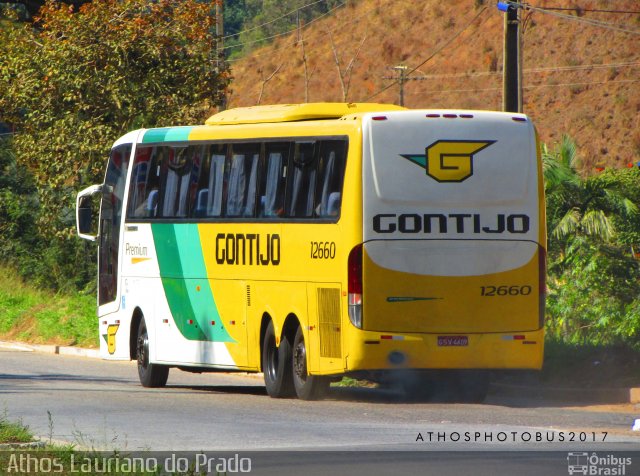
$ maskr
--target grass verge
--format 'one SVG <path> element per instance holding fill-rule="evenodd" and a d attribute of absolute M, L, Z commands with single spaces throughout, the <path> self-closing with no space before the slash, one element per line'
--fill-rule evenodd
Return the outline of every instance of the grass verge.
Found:
<path fill-rule="evenodd" d="M 579 345 L 550 340 L 545 343 L 545 357 L 543 370 L 541 376 L 542 381 L 565 386 L 613 388 L 614 387 L 640 387 L 640 352 L 629 347 L 620 345 Z"/>
<path fill-rule="evenodd" d="M 62 345 L 76 345 L 84 347 L 98 347 L 98 323 L 95 312 L 95 296 L 61 294 L 36 289 L 20 279 L 15 271 L 7 267 L 0 267 L 0 339 L 19 341 L 33 343 L 42 343 Z"/>
<path fill-rule="evenodd" d="M 27 443 L 33 441 L 33 436 L 28 427 L 24 426 L 21 422 L 13 422 L 9 421 L 6 414 L 0 415 L 0 444 L 17 443 Z"/>
<path fill-rule="evenodd" d="M 17 447 L 12 444 L 36 442 L 28 427 L 19 422 L 9 422 L 6 412 L 0 416 L 0 445 L 10 445 L 0 450 L 0 467 L 8 473 L 37 475 L 54 473 L 59 474 L 99 474 L 107 476 L 119 476 L 123 474 L 134 476 L 156 476 L 161 475 L 188 476 L 199 476 L 203 474 L 215 474 L 204 471 L 197 471 L 195 465 L 196 457 L 192 457 L 185 471 L 171 467 L 170 457 L 158 457 L 161 452 L 151 453 L 143 451 L 133 454 L 115 449 L 107 451 L 90 450 L 78 450 L 75 444 L 62 444 L 50 443 L 35 447 Z M 216 465 L 216 476 L 226 475 L 227 471 L 219 472 Z"/>
<path fill-rule="evenodd" d="M 369 380 L 361 379 L 356 379 L 351 377 L 345 376 L 340 381 L 331 383 L 331 387 L 355 387 L 374 388 L 379 385 Z"/>

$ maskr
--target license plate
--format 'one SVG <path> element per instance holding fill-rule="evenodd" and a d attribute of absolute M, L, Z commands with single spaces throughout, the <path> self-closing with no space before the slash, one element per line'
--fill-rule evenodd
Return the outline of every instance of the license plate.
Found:
<path fill-rule="evenodd" d="M 468 336 L 438 336 L 437 341 L 437 346 L 468 346 Z"/>

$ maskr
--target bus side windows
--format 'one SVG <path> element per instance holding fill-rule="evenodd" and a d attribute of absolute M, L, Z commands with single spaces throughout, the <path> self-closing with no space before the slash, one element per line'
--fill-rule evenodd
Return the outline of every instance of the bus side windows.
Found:
<path fill-rule="evenodd" d="M 295 142 L 292 172 L 289 183 L 289 188 L 287 196 L 287 216 L 296 218 L 301 217 L 309 217 L 313 216 L 314 201 L 316 181 L 317 163 L 315 153 L 316 142 Z"/>
<path fill-rule="evenodd" d="M 220 217 L 222 214 L 222 206 L 224 186 L 224 176 L 225 160 L 226 156 L 222 154 L 213 154 L 211 157 L 211 164 L 209 174 L 208 187 L 206 195 L 207 199 L 205 216 L 212 217 Z"/>
<path fill-rule="evenodd" d="M 213 219 L 220 218 L 305 219 L 337 219 L 340 215 L 347 146 L 345 139 L 303 140 L 277 142 L 250 142 L 197 144 L 193 145 L 138 145 L 132 172 L 128 211 L 128 217 L 138 219 L 169 218 Z"/>
<path fill-rule="evenodd" d="M 246 201 L 242 215 L 245 217 L 252 217 L 255 215 L 256 207 L 257 186 L 259 165 L 260 159 L 260 154 L 253 154 L 251 161 L 251 168 L 249 174 L 249 181 L 247 191 Z"/>
<path fill-rule="evenodd" d="M 128 216 L 134 218 L 144 218 L 156 216 L 159 196 L 161 161 L 162 155 L 158 147 L 150 147 L 138 146 L 134 161 L 132 181 L 132 188 L 130 196 L 130 203 L 128 209 Z"/>
<path fill-rule="evenodd" d="M 320 149 L 318 186 L 316 193 L 316 215 L 321 218 L 334 218 L 340 216 L 343 178 L 345 167 L 346 142 L 338 140 L 330 140 L 321 142 Z"/>
<path fill-rule="evenodd" d="M 225 173 L 225 165 L 228 146 L 225 144 L 216 143 L 201 146 L 200 153 L 202 157 L 200 165 L 200 172 L 197 180 L 193 179 L 194 189 L 192 196 L 190 197 L 191 205 L 191 211 L 190 216 L 197 218 L 205 218 L 210 217 L 214 218 L 221 217 L 223 213 L 223 209 L 224 191 L 227 187 Z"/>
<path fill-rule="evenodd" d="M 266 161 L 265 172 L 262 173 L 262 183 L 260 187 L 260 201 L 258 205 L 258 216 L 268 218 L 276 218 L 284 215 L 284 204 L 288 157 L 289 153 L 289 143 L 274 143 L 270 144 L 266 144 L 265 151 Z"/>
<path fill-rule="evenodd" d="M 165 159 L 166 166 L 162 168 L 167 172 L 164 176 L 164 196 L 162 202 L 162 217 L 186 217 L 188 212 L 187 203 L 189 188 L 191 180 L 192 157 L 188 153 L 188 147 L 169 146 L 165 146 Z"/>
<path fill-rule="evenodd" d="M 226 217 L 254 217 L 258 166 L 260 154 L 260 144 L 233 144 L 229 170 L 229 179 L 227 193 L 227 200 Z"/>
<path fill-rule="evenodd" d="M 197 207 L 198 189 L 198 185 L 200 181 L 200 176 L 203 170 L 203 163 L 206 152 L 206 146 L 189 146 L 189 153 L 191 164 L 191 173 L 188 188 L 188 193 L 186 205 L 187 207 L 186 216 L 194 216 L 195 212 L 194 207 Z"/>

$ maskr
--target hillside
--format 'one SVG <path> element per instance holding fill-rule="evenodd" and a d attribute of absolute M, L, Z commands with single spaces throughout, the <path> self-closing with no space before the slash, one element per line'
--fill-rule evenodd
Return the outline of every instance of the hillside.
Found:
<path fill-rule="evenodd" d="M 445 108 L 500 109 L 502 102 L 502 50 L 504 17 L 492 0 L 460 0 L 445 2 L 434 0 L 350 0 L 345 6 L 305 27 L 298 42 L 297 32 L 276 39 L 273 44 L 231 63 L 233 81 L 229 107 L 279 103 L 330 101 L 369 101 L 398 103 L 399 87 L 391 78 L 399 74 L 389 67 L 402 64 L 411 69 L 418 67 L 405 85 L 405 105 L 412 108 Z M 552 146 L 566 132 L 578 142 L 584 173 L 590 173 L 598 166 L 622 168 L 640 160 L 640 34 L 618 31 L 622 29 L 640 32 L 640 15 L 590 12 L 585 9 L 640 11 L 636 0 L 576 0 L 569 2 L 535 0 L 534 5 L 541 8 L 561 6 L 575 8 L 569 11 L 555 11 L 571 18 L 535 11 L 526 14 L 523 41 L 524 111 L 534 119 L 542 141 Z M 593 20 L 614 25 L 618 30 L 593 25 Z M 347 67 L 352 60 L 350 76 Z"/>

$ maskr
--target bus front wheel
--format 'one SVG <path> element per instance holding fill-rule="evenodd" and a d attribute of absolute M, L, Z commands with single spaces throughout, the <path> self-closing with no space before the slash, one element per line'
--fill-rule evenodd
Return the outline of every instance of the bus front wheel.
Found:
<path fill-rule="evenodd" d="M 266 330 L 263 341 L 262 354 L 262 365 L 265 384 L 268 395 L 274 398 L 285 398 L 293 396 L 293 385 L 291 371 L 291 344 L 288 338 L 284 334 L 279 346 L 276 346 L 276 341 L 273 323 L 270 322 Z"/>
<path fill-rule="evenodd" d="M 165 386 L 168 378 L 169 371 L 169 367 L 161 365 L 155 364 L 149 362 L 149 340 L 146 325 L 143 317 L 138 328 L 136 352 L 137 358 L 137 363 L 139 379 L 143 386 L 151 388 Z"/>
<path fill-rule="evenodd" d="M 323 397 L 327 390 L 330 382 L 329 377 L 309 375 L 307 371 L 307 355 L 303 332 L 301 327 L 298 327 L 294 340 L 293 353 L 293 379 L 296 395 L 303 400 L 315 400 Z"/>

